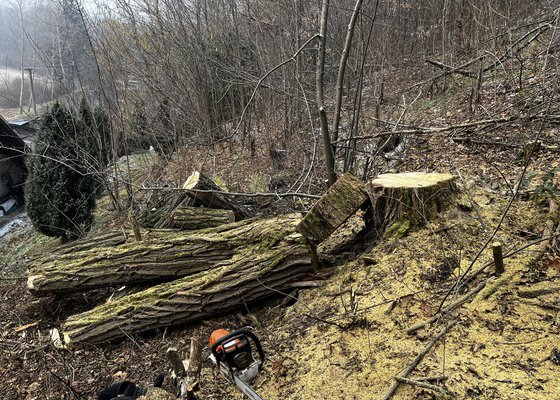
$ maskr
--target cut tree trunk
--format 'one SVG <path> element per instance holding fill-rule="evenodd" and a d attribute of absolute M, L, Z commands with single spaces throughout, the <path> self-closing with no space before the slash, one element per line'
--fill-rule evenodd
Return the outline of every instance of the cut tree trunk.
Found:
<path fill-rule="evenodd" d="M 193 206 L 195 202 L 187 193 L 181 192 L 173 192 L 159 191 L 153 190 L 147 197 L 137 218 L 141 226 L 145 228 L 170 228 L 171 221 L 169 221 L 174 210 L 181 206 Z"/>
<path fill-rule="evenodd" d="M 68 345 L 80 343 L 99 343 L 119 340 L 131 334 L 190 322 L 228 311 L 275 294 L 289 287 L 290 282 L 300 280 L 311 270 L 310 253 L 305 240 L 300 234 L 295 232 L 296 224 L 291 223 L 292 233 L 284 232 L 278 235 L 276 240 L 258 242 L 242 248 L 232 257 L 215 264 L 211 269 L 170 282 L 161 284 L 140 292 L 104 304 L 84 313 L 69 317 L 63 326 L 64 341 Z"/>
<path fill-rule="evenodd" d="M 195 230 L 215 227 L 234 222 L 235 218 L 234 212 L 230 210 L 212 209 L 193 207 L 179 207 L 171 213 L 169 228 L 185 230 Z"/>
<path fill-rule="evenodd" d="M 122 229 L 120 230 L 110 231 L 104 235 L 95 236 L 67 243 L 53 249 L 49 254 L 33 258 L 30 262 L 30 268 L 41 265 L 46 265 L 51 262 L 55 262 L 62 266 L 67 263 L 71 263 L 76 259 L 77 254 L 88 253 L 94 254 L 98 250 L 118 247 L 130 241 L 134 241 L 134 234 L 132 230 L 128 229 L 126 230 Z M 141 233 L 142 238 L 148 240 L 160 240 L 168 237 L 170 233 L 176 233 L 176 230 L 162 229 L 152 229 L 150 230 L 142 230 Z"/>
<path fill-rule="evenodd" d="M 313 207 L 303 219 L 299 225 L 298 229 L 311 245 L 315 246 L 319 244 L 329 237 L 333 232 L 353 215 L 368 201 L 368 196 L 365 190 L 365 184 L 350 173 L 346 173 L 336 181 Z"/>
<path fill-rule="evenodd" d="M 101 247 L 112 247 L 120 245 L 126 242 L 131 232 L 127 232 L 122 230 L 117 231 L 112 231 L 102 235 L 90 237 L 80 240 L 64 244 L 54 250 L 52 256 L 56 257 L 60 255 L 72 253 L 89 250 Z"/>
<path fill-rule="evenodd" d="M 229 259 L 247 247 L 254 245 L 266 248 L 286 236 L 296 231 L 296 227 L 301 219 L 300 214 L 290 214 L 268 219 L 247 220 L 203 230 L 186 232 L 178 231 L 155 231 L 143 236 L 145 240 L 138 242 L 128 242 L 116 247 L 104 247 L 69 253 L 60 256 L 34 260 L 31 265 L 28 275 L 28 287 L 31 292 L 38 294 L 52 292 L 74 292 L 116 285 L 162 282 L 208 270 L 225 260 Z"/>
<path fill-rule="evenodd" d="M 236 220 L 241 220 L 250 217 L 250 213 L 241 205 L 231 197 L 223 193 L 224 191 L 209 178 L 197 171 L 189 176 L 183 186 L 183 189 L 187 190 L 189 195 L 192 197 L 201 205 L 208 208 L 232 210 L 235 214 Z"/>
<path fill-rule="evenodd" d="M 389 233 L 389 227 L 391 232 L 415 226 L 420 226 L 432 218 L 443 209 L 446 204 L 450 202 L 450 198 L 456 191 L 455 180 L 456 176 L 449 174 L 413 172 L 414 173 L 383 174 L 372 180 L 367 186 L 372 205 L 372 219 L 375 230 L 379 236 Z"/>

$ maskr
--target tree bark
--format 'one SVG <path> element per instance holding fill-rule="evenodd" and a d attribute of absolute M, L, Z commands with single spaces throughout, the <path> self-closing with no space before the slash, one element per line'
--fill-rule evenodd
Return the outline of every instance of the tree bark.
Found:
<path fill-rule="evenodd" d="M 346 173 L 336 181 L 307 214 L 298 226 L 298 229 L 302 234 L 311 244 L 316 246 L 322 242 L 327 238 L 340 226 L 368 201 L 368 196 L 365 190 L 365 184 L 350 173 Z"/>
<path fill-rule="evenodd" d="M 189 176 L 183 186 L 183 189 L 187 189 L 189 191 L 189 195 L 195 199 L 199 203 L 205 207 L 217 209 L 225 209 L 232 210 L 235 214 L 236 219 L 240 220 L 248 218 L 250 214 L 243 206 L 233 199 L 219 192 L 223 192 L 224 191 L 209 178 L 197 171 Z"/>
<path fill-rule="evenodd" d="M 58 247 L 54 248 L 50 254 L 33 258 L 30 262 L 30 268 L 41 265 L 46 265 L 51 262 L 57 262 L 60 266 L 74 261 L 80 254 L 88 252 L 94 254 L 97 250 L 117 247 L 133 240 L 134 232 L 130 229 L 126 230 L 122 229 L 108 232 L 98 236 L 94 236 L 66 243 Z M 153 229 L 149 230 L 141 230 L 142 237 L 147 240 L 159 240 L 163 239 L 178 231 L 165 229 Z"/>
<path fill-rule="evenodd" d="M 235 218 L 234 212 L 230 210 L 211 209 L 192 207 L 179 207 L 171 214 L 169 228 L 185 230 L 194 230 L 217 227 L 218 226 L 234 222 Z"/>
<path fill-rule="evenodd" d="M 309 249 L 304 238 L 295 231 L 295 224 L 291 224 L 292 233 L 285 232 L 277 240 L 267 243 L 259 242 L 243 248 L 231 257 L 216 264 L 208 270 L 170 282 L 161 284 L 140 292 L 106 303 L 86 312 L 68 318 L 63 326 L 63 334 L 66 345 L 81 343 L 99 343 L 119 340 L 131 334 L 187 323 L 228 311 L 275 294 L 287 288 L 291 282 L 302 279 L 311 269 Z"/>
<path fill-rule="evenodd" d="M 339 65 L 339 69 L 337 78 L 336 89 L 335 112 L 334 110 L 333 122 L 332 137 L 331 142 L 335 144 L 338 140 L 340 118 L 341 114 L 343 97 L 343 91 L 345 71 L 350 52 L 357 18 L 360 12 L 363 0 L 357 0 L 354 7 L 350 21 L 348 25 L 346 38 Z M 333 148 L 333 153 L 335 153 L 335 148 Z"/>
<path fill-rule="evenodd" d="M 105 234 L 73 242 L 67 243 L 55 249 L 51 255 L 53 258 L 58 257 L 61 255 L 83 251 L 89 250 L 101 247 L 114 247 L 123 244 L 128 240 L 129 232 L 119 230 L 121 231 L 112 231 Z M 44 256 L 43 260 L 47 258 Z"/>
<path fill-rule="evenodd" d="M 320 33 L 316 72 L 316 100 L 320 123 L 321 131 L 323 142 L 325 160 L 327 171 L 329 186 L 333 185 L 336 181 L 335 165 L 333 145 L 332 146 L 329 130 L 326 111 L 324 107 L 324 73 L 326 49 L 326 40 L 328 16 L 329 6 L 330 0 L 323 0 L 320 23 Z"/>
<path fill-rule="evenodd" d="M 388 232 L 388 229 L 397 230 L 403 227 L 421 226 L 440 212 L 444 207 L 456 190 L 454 182 L 455 176 L 448 174 L 414 172 L 412 173 L 383 174 L 372 180 L 367 186 L 372 205 L 372 219 L 374 228 L 379 236 Z"/>
<path fill-rule="evenodd" d="M 32 261 L 28 275 L 28 287 L 31 292 L 38 294 L 52 292 L 74 292 L 115 285 L 162 282 L 213 269 L 220 263 L 233 257 L 247 248 L 260 247 L 266 250 L 284 237 L 296 232 L 296 227 L 301 219 L 299 214 L 291 214 L 268 219 L 247 220 L 218 227 L 192 232 L 166 231 L 162 234 L 158 231 L 144 235 L 145 239 L 140 242 L 128 242 L 116 247 L 103 247 L 68 253 L 59 257 L 49 257 Z"/>

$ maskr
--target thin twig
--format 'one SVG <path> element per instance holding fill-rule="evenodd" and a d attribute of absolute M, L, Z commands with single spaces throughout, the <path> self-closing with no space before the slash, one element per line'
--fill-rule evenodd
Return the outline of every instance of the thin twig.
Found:
<path fill-rule="evenodd" d="M 285 60 L 268 71 L 264 76 L 260 78 L 249 100 L 245 106 L 240 117 L 238 124 L 235 130 L 237 132 L 242 124 L 244 117 L 249 107 L 252 103 L 255 97 L 257 92 L 263 81 L 275 71 L 285 65 L 289 63 L 294 61 L 301 51 L 311 43 L 316 38 L 320 37 L 320 34 L 316 34 L 308 39 L 290 58 Z"/>
<path fill-rule="evenodd" d="M 560 115 L 539 115 L 521 116 L 512 116 L 500 118 L 488 119 L 441 127 L 418 127 L 401 130 L 393 130 L 380 132 L 372 135 L 357 136 L 350 139 L 340 139 L 332 144 L 352 140 L 360 140 L 373 139 L 383 136 L 396 134 L 405 135 L 417 135 L 437 133 L 445 132 L 457 129 L 471 128 L 480 126 L 484 126 L 493 124 L 517 122 L 518 121 L 531 121 L 539 119 L 544 119 L 550 121 L 560 121 Z"/>
<path fill-rule="evenodd" d="M 431 340 L 427 345 L 410 364 L 395 377 L 395 381 L 384 396 L 382 400 L 389 400 L 393 397 L 397 390 L 401 382 L 396 378 L 406 378 L 417 366 L 428 353 L 437 342 L 452 328 L 456 325 L 458 321 L 453 322 L 448 324 L 434 337 Z"/>
<path fill-rule="evenodd" d="M 284 193 L 268 192 L 243 193 L 237 192 L 232 192 L 212 190 L 190 189 L 177 188 L 167 187 L 153 187 L 139 186 L 138 189 L 146 191 L 180 191 L 196 193 L 213 193 L 220 194 L 228 196 L 245 197 L 273 197 L 277 198 L 290 197 L 297 197 L 315 199 L 320 199 L 321 196 L 303 193 L 289 192 Z"/>
<path fill-rule="evenodd" d="M 482 254 L 497 234 L 517 197 L 518 191 L 524 179 L 531 161 L 532 156 L 535 150 L 532 146 L 526 159 L 521 172 L 518 178 L 514 191 L 511 195 L 509 200 L 502 214 L 500 219 L 491 234 L 486 240 L 463 273 L 451 287 L 439 305 L 437 312 L 439 313 L 450 295 L 455 291 L 472 269 Z M 535 142 L 539 140 L 542 130 L 543 124 L 535 137 Z"/>
<path fill-rule="evenodd" d="M 427 383 L 425 381 L 415 380 L 398 376 L 395 376 L 395 380 L 399 381 L 397 382 L 408 384 L 426 389 L 428 389 L 442 394 L 446 392 L 446 391 L 443 387 Z"/>
<path fill-rule="evenodd" d="M 546 309 L 557 311 L 560 311 L 560 306 L 558 305 L 553 304 L 544 302 L 521 301 L 519 302 L 525 304 L 532 306 L 539 307 Z"/>
<path fill-rule="evenodd" d="M 484 280 L 478 285 L 473 289 L 439 312 L 429 319 L 425 321 L 412 326 L 412 327 L 407 328 L 406 332 L 411 334 L 427 325 L 432 323 L 439 319 L 443 315 L 448 313 L 466 302 L 484 288 L 488 280 Z"/>

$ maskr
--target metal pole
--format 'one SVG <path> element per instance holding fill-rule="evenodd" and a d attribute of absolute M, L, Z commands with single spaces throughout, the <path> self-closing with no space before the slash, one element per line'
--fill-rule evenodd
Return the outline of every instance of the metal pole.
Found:
<path fill-rule="evenodd" d="M 31 94 L 32 103 L 33 105 L 34 115 L 37 116 L 37 110 L 35 96 L 34 92 L 33 73 L 33 68 L 26 68 L 29 74 Z"/>

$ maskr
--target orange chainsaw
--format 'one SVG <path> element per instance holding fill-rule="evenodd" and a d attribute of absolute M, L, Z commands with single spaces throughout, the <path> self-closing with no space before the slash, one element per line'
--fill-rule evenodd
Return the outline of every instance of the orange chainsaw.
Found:
<path fill-rule="evenodd" d="M 265 359 L 264 353 L 262 347 L 258 338 L 249 327 L 230 332 L 223 329 L 216 330 L 210 335 L 211 360 L 217 366 L 220 373 L 224 378 L 235 385 L 246 395 L 253 400 L 263 400 L 249 385 L 255 379 L 262 367 Z M 253 356 L 251 341 L 252 341 L 257 351 L 259 358 L 257 362 Z"/>

